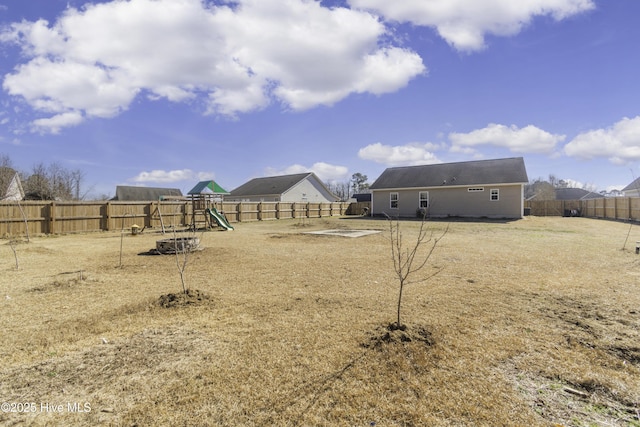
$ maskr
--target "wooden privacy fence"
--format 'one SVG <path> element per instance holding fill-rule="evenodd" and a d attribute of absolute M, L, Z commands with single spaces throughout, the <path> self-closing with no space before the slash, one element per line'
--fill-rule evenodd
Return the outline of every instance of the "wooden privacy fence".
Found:
<path fill-rule="evenodd" d="M 563 200 L 529 201 L 525 201 L 525 209 L 529 207 L 531 215 L 540 216 L 568 216 L 572 215 L 572 211 L 577 211 L 580 216 L 607 219 L 640 221 L 640 198 L 634 197 L 613 197 L 611 198 L 602 198 L 582 200 Z"/>
<path fill-rule="evenodd" d="M 193 219 L 192 205 L 190 200 L 182 201 L 126 202 L 81 202 L 35 201 L 0 203 L 0 237 L 30 234 L 60 234 L 102 231 L 114 231 L 131 228 L 134 224 L 142 227 L 153 228 L 190 225 Z M 222 202 L 215 205 L 218 210 L 223 211 L 229 222 L 236 222 L 304 218 L 315 218 L 344 215 L 349 207 L 348 202 L 324 203 L 256 202 L 244 202 L 240 203 Z"/>

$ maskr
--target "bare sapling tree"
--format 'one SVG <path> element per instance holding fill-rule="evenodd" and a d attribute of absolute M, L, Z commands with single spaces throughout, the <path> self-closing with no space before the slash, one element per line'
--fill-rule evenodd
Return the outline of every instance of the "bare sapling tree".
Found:
<path fill-rule="evenodd" d="M 23 208 L 20 202 L 21 201 L 17 201 L 17 204 L 22 215 L 25 226 L 25 231 L 26 239 L 27 243 L 30 243 L 29 230 L 29 226 L 27 217 Z"/>
<path fill-rule="evenodd" d="M 172 217 L 173 239 L 175 254 L 176 267 L 177 267 L 183 292 L 185 295 L 189 293 L 189 289 L 186 282 L 186 270 L 192 251 L 198 248 L 200 239 L 196 237 L 196 230 L 195 225 L 192 229 L 191 226 L 186 233 L 186 237 L 178 237 L 176 230 L 175 221 L 176 214 L 179 215 L 183 214 L 181 211 L 185 205 L 179 205 L 177 211 Z"/>
<path fill-rule="evenodd" d="M 185 273 L 187 265 L 189 259 L 187 246 L 184 239 L 178 239 L 175 226 L 173 227 L 174 247 L 176 265 L 178 270 L 183 292 L 184 294 L 188 294 L 188 289 L 186 284 L 186 280 Z"/>
<path fill-rule="evenodd" d="M 404 330 L 407 327 L 401 323 L 401 312 L 403 293 L 407 285 L 423 282 L 427 281 L 439 273 L 442 269 L 440 269 L 426 276 L 419 276 L 418 274 L 429 262 L 440 240 L 446 235 L 449 230 L 449 224 L 440 234 L 436 234 L 436 229 L 426 227 L 426 214 L 423 214 L 417 236 L 415 242 L 407 248 L 404 245 L 403 236 L 401 230 L 400 221 L 397 217 L 394 219 L 386 215 L 388 221 L 390 234 L 391 252 L 396 276 L 398 280 L 399 288 L 397 303 L 397 318 L 396 323 L 390 326 L 394 329 Z"/>
<path fill-rule="evenodd" d="M 9 243 L 9 245 L 14 255 L 15 263 L 15 269 L 18 270 L 20 269 L 19 261 L 17 253 L 16 245 L 16 241 L 14 239 L 10 238 Z"/>
<path fill-rule="evenodd" d="M 8 229 L 9 239 L 9 245 L 13 253 L 15 261 L 15 269 L 19 271 L 20 267 L 17 250 L 16 245 L 17 247 L 17 239 L 12 236 L 11 235 L 11 227 L 10 225 Z"/>
<path fill-rule="evenodd" d="M 119 268 L 123 267 L 122 261 L 123 249 L 123 245 L 125 230 L 125 218 L 129 216 L 133 216 L 133 214 L 127 212 L 123 215 L 122 220 L 121 230 L 120 241 L 120 245 L 119 264 Z"/>

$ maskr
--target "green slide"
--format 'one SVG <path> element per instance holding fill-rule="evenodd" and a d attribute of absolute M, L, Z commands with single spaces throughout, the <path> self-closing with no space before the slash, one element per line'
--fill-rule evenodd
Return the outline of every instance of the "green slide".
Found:
<path fill-rule="evenodd" d="M 218 212 L 216 208 L 211 209 L 207 208 L 206 211 L 219 226 L 226 230 L 234 230 L 234 227 L 230 225 L 230 224 L 226 218 L 219 212 Z"/>

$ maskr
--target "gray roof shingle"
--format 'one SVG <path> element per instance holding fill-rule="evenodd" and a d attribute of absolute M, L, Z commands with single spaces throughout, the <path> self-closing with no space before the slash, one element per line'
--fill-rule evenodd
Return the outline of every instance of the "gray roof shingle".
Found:
<path fill-rule="evenodd" d="M 583 189 L 577 188 L 556 188 L 555 191 L 556 200 L 581 200 L 599 198 L 604 197 L 600 194 L 588 191 Z"/>
<path fill-rule="evenodd" d="M 262 195 L 281 195 L 298 183 L 310 175 L 314 175 L 310 172 L 304 173 L 269 177 L 255 178 L 251 180 L 231 191 L 231 197 L 236 197 Z"/>
<path fill-rule="evenodd" d="M 380 189 L 421 188 L 453 186 L 523 183 L 527 183 L 528 179 L 524 162 L 523 157 L 437 164 L 387 168 L 369 188 L 373 190 Z"/>
<path fill-rule="evenodd" d="M 636 190 L 640 189 L 640 178 L 637 178 L 629 184 L 620 191 L 629 191 Z"/>

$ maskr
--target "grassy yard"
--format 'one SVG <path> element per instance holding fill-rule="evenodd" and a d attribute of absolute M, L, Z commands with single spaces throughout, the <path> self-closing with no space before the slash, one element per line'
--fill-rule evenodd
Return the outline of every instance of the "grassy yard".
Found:
<path fill-rule="evenodd" d="M 0 396 L 2 425 L 75 425 L 370 426 L 553 425 L 576 426 L 640 426 L 640 255 L 635 255 L 635 241 L 640 239 L 640 226 L 581 218 L 528 218 L 510 222 L 433 221 L 427 224 L 438 232 L 450 227 L 421 274 L 439 273 L 428 281 L 406 287 L 402 312 L 411 342 L 387 337 L 387 325 L 395 320 L 398 287 L 391 258 L 388 223 L 384 220 L 329 218 L 240 223 L 230 232 L 209 231 L 200 235 L 204 249 L 190 254 L 185 270 L 186 285 L 199 296 L 170 304 L 167 295 L 182 292 L 176 256 L 148 254 L 159 239 L 172 237 L 148 230 L 137 236 L 106 233 L 36 238 L 13 245 L 0 240 Z M 358 238 L 305 234 L 323 229 L 378 230 L 382 232 Z M 408 243 L 415 238 L 420 222 L 402 221 L 403 240 Z"/>

